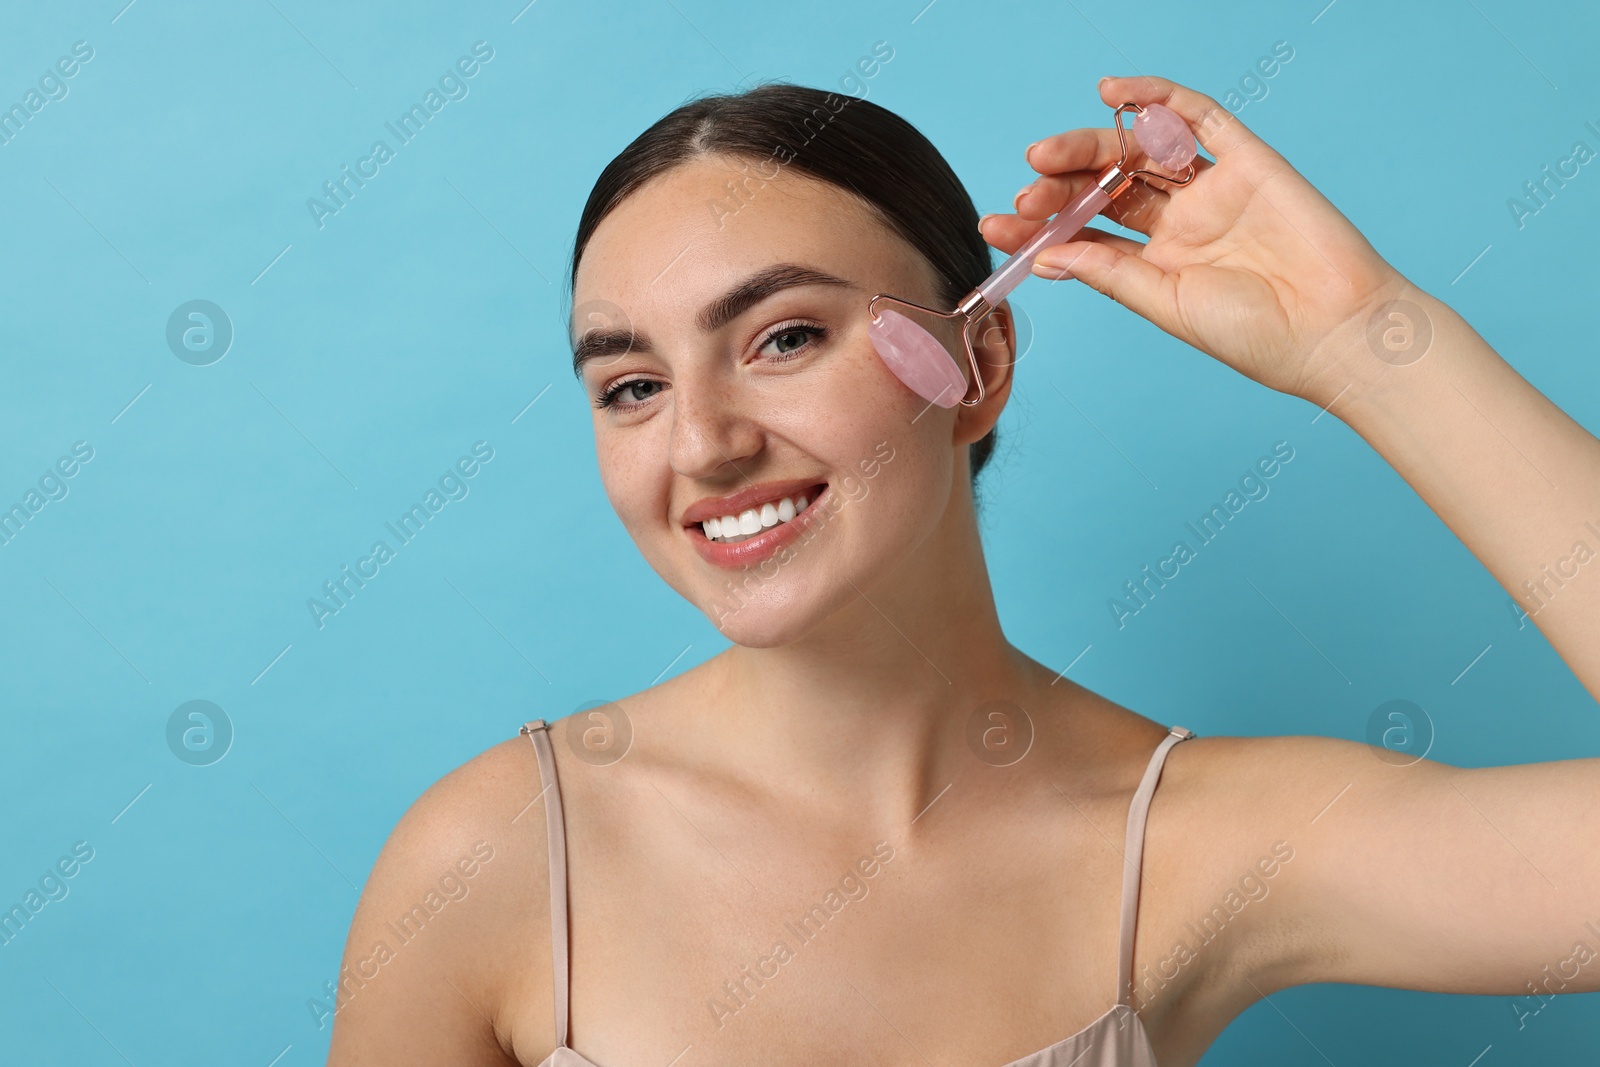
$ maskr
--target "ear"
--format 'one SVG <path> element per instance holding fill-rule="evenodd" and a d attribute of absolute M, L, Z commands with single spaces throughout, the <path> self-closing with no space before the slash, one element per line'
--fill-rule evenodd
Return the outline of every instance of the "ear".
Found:
<path fill-rule="evenodd" d="M 968 445 L 981 439 L 993 429 L 1008 399 L 1013 378 L 1012 371 L 1017 359 L 1017 334 L 1015 321 L 1008 301 L 1003 301 L 982 320 L 969 328 L 980 372 L 984 375 L 985 399 L 974 406 L 959 406 L 954 441 L 956 445 Z"/>

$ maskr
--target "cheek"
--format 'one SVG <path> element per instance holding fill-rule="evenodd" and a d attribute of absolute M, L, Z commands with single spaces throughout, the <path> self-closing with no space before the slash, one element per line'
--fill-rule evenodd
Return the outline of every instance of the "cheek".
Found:
<path fill-rule="evenodd" d="M 829 360 L 806 373 L 773 380 L 766 389 L 764 421 L 808 453 L 838 468 L 859 471 L 858 460 L 872 458 L 876 444 L 886 441 L 898 448 L 901 442 L 938 431 L 938 409 L 922 414 L 927 404 L 900 383 L 885 366 L 863 332 L 837 348 Z"/>
<path fill-rule="evenodd" d="M 915 539 L 925 534 L 936 525 L 949 504 L 954 478 L 954 448 L 949 445 L 952 415 L 935 407 L 896 438 L 880 437 L 879 441 L 888 440 L 894 450 L 892 460 L 878 465 L 876 475 L 869 478 L 857 468 L 856 478 L 866 496 L 864 503 L 891 525 L 905 528 L 906 535 Z"/>
<path fill-rule="evenodd" d="M 596 426 L 596 455 L 603 488 L 609 502 L 630 534 L 637 537 L 648 520 L 661 514 L 663 510 L 661 472 L 667 462 L 665 443 L 657 445 L 649 428 L 627 432 L 610 431 Z"/>
<path fill-rule="evenodd" d="M 827 468 L 836 484 L 830 490 L 848 501 L 844 506 L 873 531 L 876 544 L 892 555 L 923 536 L 937 521 L 950 497 L 955 462 L 954 435 L 955 410 L 931 406 L 900 383 L 884 365 L 870 345 L 864 342 L 823 371 L 783 382 L 783 395 L 769 397 L 767 425 Z"/>
<path fill-rule="evenodd" d="M 871 494 L 884 496 L 886 504 L 904 499 L 927 499 L 929 493 L 942 499 L 946 494 L 954 460 L 952 440 L 957 409 L 933 406 L 906 387 L 891 373 L 868 342 L 864 342 L 848 372 L 837 377 L 827 415 L 828 430 L 837 440 L 848 443 L 848 451 L 833 452 L 839 467 L 849 469 Z M 894 456 L 888 463 L 881 462 L 884 455 Z M 875 476 L 867 477 L 868 470 L 877 470 Z"/>

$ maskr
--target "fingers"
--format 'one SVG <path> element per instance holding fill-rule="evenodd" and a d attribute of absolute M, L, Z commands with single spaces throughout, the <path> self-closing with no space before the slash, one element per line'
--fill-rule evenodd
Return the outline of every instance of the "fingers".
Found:
<path fill-rule="evenodd" d="M 1024 157 L 1033 169 L 1044 175 L 1089 171 L 1097 174 L 1107 166 L 1119 161 L 1123 153 L 1115 129 L 1109 126 L 1104 128 L 1080 128 L 1046 138 L 1029 146 Z M 1124 135 L 1127 142 L 1128 170 L 1155 167 L 1125 127 Z M 1195 157 L 1196 173 L 1212 164 L 1202 157 Z"/>
<path fill-rule="evenodd" d="M 1041 176 L 1019 193 L 1013 203 L 1015 213 L 1024 219 L 1041 220 L 1051 217 L 1096 180 L 1096 174 L 1080 172 L 1073 174 Z M 1152 209 L 1158 210 L 1169 194 L 1152 188 L 1141 181 L 1135 181 L 1106 207 L 1103 214 L 1124 225 L 1122 216 L 1144 212 L 1153 220 Z"/>
<path fill-rule="evenodd" d="M 1125 169 L 1158 172 L 1161 168 L 1147 159 L 1135 138 L 1113 126 L 1098 128 L 1079 128 L 1048 137 L 1027 147 L 1024 158 L 1042 176 L 1017 194 L 1013 207 L 1020 218 L 1042 220 L 1055 213 L 1106 167 L 1122 159 L 1126 147 Z M 1198 125 L 1197 139 L 1214 154 L 1255 136 L 1212 99 L 1164 79 L 1142 76 L 1135 78 L 1106 78 L 1100 83 L 1101 98 L 1111 105 L 1163 103 L 1184 118 L 1193 130 Z M 1167 191 L 1181 187 L 1153 176 L 1146 182 L 1138 181 L 1102 213 L 1118 223 L 1148 234 L 1166 205 Z M 1193 162 L 1196 177 L 1215 164 L 1199 155 Z"/>
<path fill-rule="evenodd" d="M 994 215 L 986 217 L 979 227 L 989 244 L 1009 254 L 1031 238 L 1045 224 L 1040 221 L 1022 219 L 1013 215 Z M 1043 256 L 1047 250 L 1054 250 L 1048 261 L 1056 259 L 1063 249 L 1081 242 L 1103 243 L 1122 253 L 1136 255 L 1143 251 L 1144 245 L 1138 241 L 1093 227 L 1085 227 L 1069 241 L 1040 250 L 1039 256 Z M 1036 255 L 1034 273 L 1044 277 L 1055 278 L 1062 276 L 1060 270 L 1053 268 L 1047 271 L 1039 267 Z"/>
<path fill-rule="evenodd" d="M 1170 192 L 1185 186 L 1142 174 L 1124 189 L 1101 214 L 1124 226 L 1149 235 L 1170 197 Z M 1023 219 L 1042 220 L 1055 214 L 1097 178 L 1099 172 L 1081 171 L 1071 174 L 1043 175 L 1017 193 L 1013 201 L 1014 212 Z M 1215 165 L 1198 156 L 1194 162 L 1196 177 Z"/>
<path fill-rule="evenodd" d="M 1077 234 L 1069 244 L 1079 242 L 1091 242 L 1106 245 L 1124 255 L 1139 255 L 1145 246 L 1138 241 L 1092 227 L 1086 227 Z M 1053 267 L 1038 264 L 1036 256 L 1035 273 L 1043 276 L 1056 277 L 1061 273 L 1059 266 Z M 1065 244 L 1051 247 L 1058 249 L 1068 248 Z M 1073 253 L 1069 248 L 1066 254 L 1070 257 Z M 1056 258 L 1053 254 L 1046 262 Z M 1043 256 L 1045 250 L 1041 250 L 1040 255 Z"/>
<path fill-rule="evenodd" d="M 1138 243 L 1100 232 L 1088 240 L 1077 240 L 1041 251 L 1036 260 L 1033 272 L 1038 276 L 1055 280 L 1076 278 L 1176 336 L 1179 328 L 1173 298 L 1172 284 L 1165 272 L 1139 255 Z"/>
<path fill-rule="evenodd" d="M 1116 131 L 1108 127 L 1100 129 L 1090 128 L 1076 129 L 1048 137 L 1030 146 L 1025 153 L 1027 163 L 1041 174 L 1056 174 L 1077 171 L 1098 171 L 1119 160 L 1121 152 Z"/>
<path fill-rule="evenodd" d="M 1011 254 L 1043 226 L 1042 222 L 1026 220 L 1016 215 L 995 214 L 984 216 L 979 223 L 980 232 L 986 242 L 1007 255 Z"/>
<path fill-rule="evenodd" d="M 1197 155 L 1192 162 L 1196 178 L 1215 165 L 1212 161 L 1208 160 L 1202 156 Z M 1164 191 L 1181 188 L 1184 186 L 1157 176 L 1151 179 L 1154 188 Z M 1147 170 L 1160 166 L 1146 159 L 1143 166 Z M 1183 172 L 1179 171 L 1174 176 L 1178 178 L 1183 177 Z"/>
<path fill-rule="evenodd" d="M 1013 202 L 1017 217 L 1030 222 L 1041 222 L 1057 213 L 1096 179 L 1091 171 L 1072 174 L 1043 176 L 1019 193 Z M 1141 179 L 1136 179 L 1099 214 L 1127 228 L 1149 235 L 1170 195 L 1147 184 Z M 990 231 L 985 228 L 981 231 L 988 237 Z M 1030 234 L 1040 228 L 1034 225 Z"/>
<path fill-rule="evenodd" d="M 1135 77 L 1105 78 L 1099 85 L 1100 99 L 1112 107 L 1131 102 L 1142 106 L 1154 103 L 1166 106 L 1186 121 L 1204 150 L 1217 159 L 1245 144 L 1259 140 L 1239 119 L 1210 97 L 1160 77 L 1140 75 Z M 1197 170 L 1201 161 L 1196 159 Z"/>

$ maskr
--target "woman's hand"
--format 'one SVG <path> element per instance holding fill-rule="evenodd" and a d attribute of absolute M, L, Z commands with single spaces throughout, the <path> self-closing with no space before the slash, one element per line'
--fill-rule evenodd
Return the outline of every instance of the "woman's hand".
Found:
<path fill-rule="evenodd" d="M 1325 405 L 1349 382 L 1382 367 L 1366 346 L 1367 322 L 1380 305 L 1411 287 L 1332 204 L 1273 150 L 1213 99 L 1162 78 L 1104 78 L 1098 88 L 1107 105 L 1161 103 L 1183 117 L 1215 163 L 1197 157 L 1195 179 L 1183 187 L 1162 183 L 1165 192 L 1138 179 L 1103 212 L 1117 223 L 1149 236 L 1144 244 L 1087 227 L 1072 242 L 1048 247 L 1035 256 L 1034 274 L 1048 278 L 1076 277 L 1155 323 L 1166 331 L 1270 388 Z M 1030 146 L 1027 162 L 1043 175 L 1017 196 L 1015 215 L 988 215 L 979 227 L 988 243 L 1010 254 L 1120 156 L 1117 133 L 1109 127 L 1060 133 Z M 1129 133 L 1130 169 L 1148 164 Z"/>

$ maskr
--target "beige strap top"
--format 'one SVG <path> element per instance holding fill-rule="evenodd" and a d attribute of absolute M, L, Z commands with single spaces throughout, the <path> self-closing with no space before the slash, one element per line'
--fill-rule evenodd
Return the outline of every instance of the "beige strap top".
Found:
<path fill-rule="evenodd" d="M 1155 750 L 1130 804 L 1125 837 L 1125 863 L 1121 902 L 1118 1000 L 1109 1010 L 1078 1032 L 1003 1067 L 1157 1067 L 1153 1050 L 1139 1018 L 1129 1004 L 1133 985 L 1134 932 L 1138 905 L 1144 836 L 1148 809 L 1168 752 L 1178 742 L 1196 736 L 1183 726 L 1174 726 Z M 568 1046 L 570 978 L 566 844 L 562 804 L 547 722 L 537 718 L 520 728 L 531 739 L 536 752 L 545 800 L 549 859 L 554 996 L 557 1047 L 540 1067 L 601 1067 Z"/>

